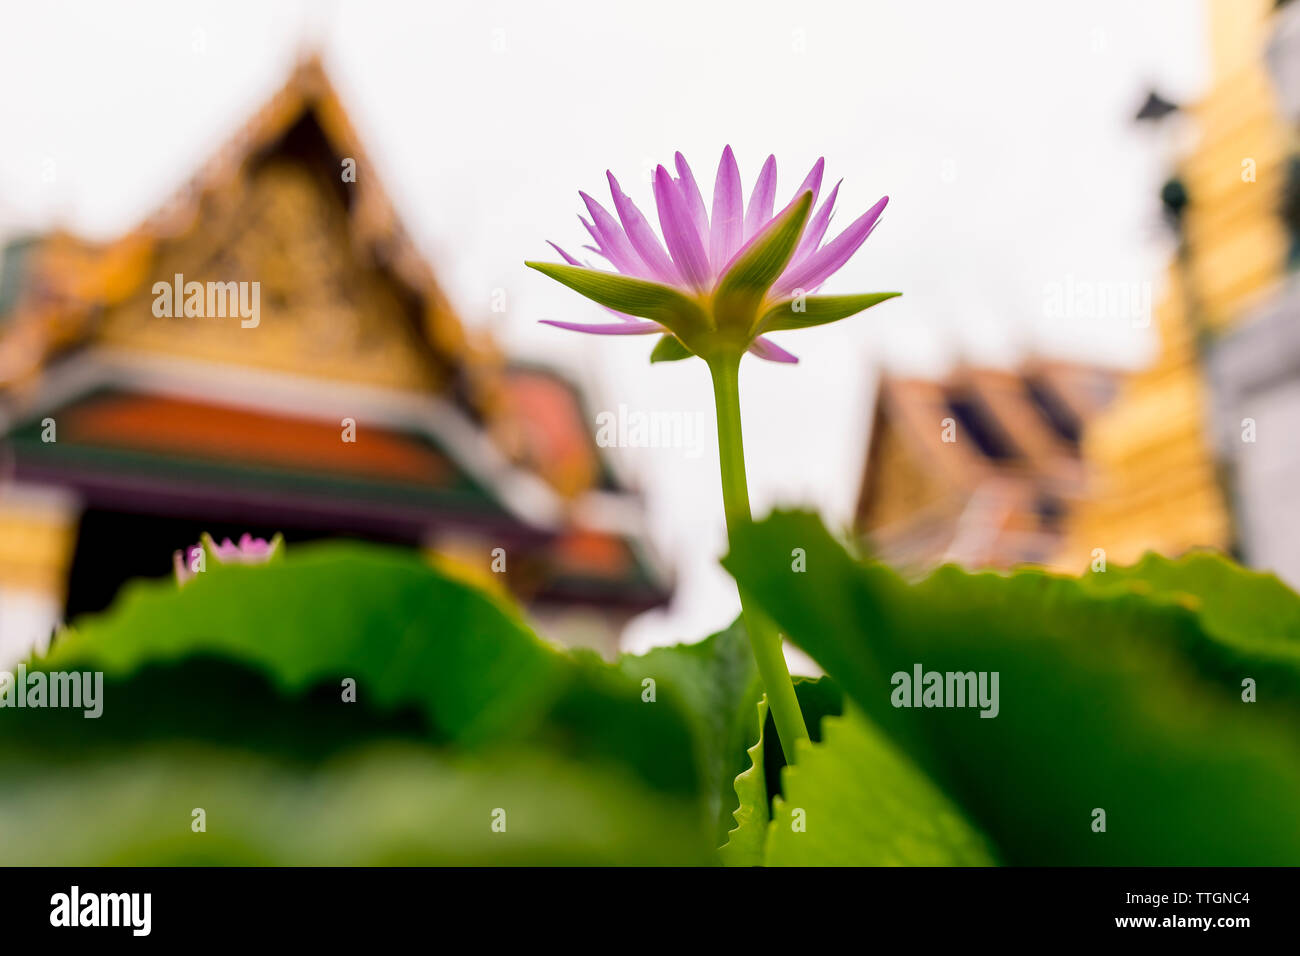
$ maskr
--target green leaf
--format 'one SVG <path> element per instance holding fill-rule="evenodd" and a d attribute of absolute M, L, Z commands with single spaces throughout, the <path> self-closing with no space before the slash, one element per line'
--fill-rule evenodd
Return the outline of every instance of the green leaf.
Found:
<path fill-rule="evenodd" d="M 866 294 L 830 296 L 807 296 L 785 300 L 774 305 L 764 314 L 758 325 L 759 334 L 776 331 L 808 328 L 837 321 L 856 314 L 879 303 L 901 295 L 898 291 Z"/>
<path fill-rule="evenodd" d="M 764 741 L 775 738 L 776 730 L 765 695 L 758 703 L 758 732 L 755 742 L 748 748 L 746 768 L 734 778 L 735 797 L 732 801 L 734 823 L 721 850 L 722 861 L 728 866 L 754 866 L 763 863 L 769 823 L 771 819 L 771 798 L 778 789 L 785 762 L 781 748 L 767 748 Z M 794 688 L 812 740 L 821 741 L 823 718 L 841 714 L 844 696 L 828 678 L 794 678 Z M 751 710 L 750 725 L 752 735 L 753 726 Z"/>
<path fill-rule="evenodd" d="M 1223 670 L 1229 663 L 1196 614 L 1178 603 L 1133 593 L 1098 594 L 1078 581 L 1037 572 L 968 574 L 950 566 L 913 585 L 880 564 L 855 562 L 811 514 L 779 513 L 754 526 L 739 528 L 725 566 L 792 640 L 813 656 L 888 738 L 953 799 L 1006 863 L 1152 865 L 1297 864 L 1300 860 L 1300 832 L 1294 825 L 1294 808 L 1300 800 L 1300 746 L 1293 726 L 1246 702 Z M 925 671 L 999 674 L 999 711 L 993 719 L 970 707 L 894 707 L 895 674 L 911 675 L 916 664 Z M 792 576 L 787 558 L 793 547 L 805 548 L 807 573 Z M 1093 831 L 1095 809 L 1106 812 L 1106 832 Z"/>
<path fill-rule="evenodd" d="M 745 767 L 745 748 L 753 738 L 753 707 L 762 695 L 762 686 L 743 624 L 739 619 L 726 630 L 714 634 L 699 643 L 660 648 L 641 656 L 623 655 L 618 662 L 618 668 L 642 689 L 642 699 L 647 695 L 645 680 L 653 680 L 655 703 L 647 708 L 658 713 L 669 703 L 688 715 L 703 784 L 708 818 L 715 828 L 715 846 L 724 840 L 736 802 L 733 780 Z"/>
<path fill-rule="evenodd" d="M 549 276 L 597 303 L 624 313 L 657 321 L 680 337 L 689 337 L 689 332 L 706 328 L 709 321 L 699 304 L 674 288 L 646 280 L 569 265 L 528 261 L 525 265 Z"/>
<path fill-rule="evenodd" d="M 331 543 L 294 547 L 280 564 L 210 567 L 182 589 L 168 581 L 133 583 L 109 614 L 79 622 L 75 632 L 57 640 L 49 656 L 30 665 L 48 670 L 97 670 L 105 672 L 105 716 L 90 722 L 76 717 L 66 732 L 129 742 L 133 735 L 166 736 L 169 720 L 179 736 L 240 740 L 256 749 L 268 732 L 229 713 L 230 688 L 260 678 L 271 695 L 300 701 L 322 692 L 328 708 L 341 705 L 342 680 L 355 681 L 356 700 L 382 715 L 413 715 L 423 739 L 470 748 L 507 741 L 531 742 L 580 757 L 622 761 L 653 787 L 676 793 L 701 793 L 686 715 L 669 703 L 652 715 L 640 700 L 640 687 L 598 660 L 562 653 L 538 639 L 507 604 L 463 582 L 443 576 L 411 553 L 371 546 Z M 0 745 L 17 738 L 22 721 L 56 722 L 48 711 L 31 710 L 0 722 Z M 155 669 L 181 666 L 170 678 L 184 693 L 161 693 Z M 201 733 L 187 714 L 213 714 Z M 150 701 L 145 713 L 133 712 L 132 701 Z"/>
<path fill-rule="evenodd" d="M 331 544 L 296 547 L 275 565 L 210 567 L 182 589 L 170 582 L 136 582 L 108 615 L 83 620 L 30 670 L 104 671 L 102 716 L 87 720 L 79 709 L 3 708 L 0 723 L 0 833 L 23 820 L 23 839 L 0 848 L 0 863 L 36 858 L 42 847 L 62 848 L 53 858 L 79 863 L 216 861 L 297 863 L 498 861 L 505 862 L 697 862 L 713 853 L 690 716 L 670 698 L 649 707 L 637 682 L 591 655 L 562 653 L 537 639 L 506 604 L 435 571 L 412 554 L 368 546 Z M 381 746 L 412 754 L 396 769 L 352 771 L 351 757 Z M 522 840 L 495 839 L 486 816 L 495 807 L 508 807 Z M 197 805 L 211 813 L 207 843 L 192 842 L 188 814 Z M 355 701 L 344 699 L 343 680 L 355 681 Z"/>
<path fill-rule="evenodd" d="M 87 719 L 82 708 L 6 708 L 0 712 L 0 764 L 6 767 L 6 779 L 38 778 L 56 768 L 74 768 L 86 762 L 109 761 L 134 748 L 166 741 L 200 741 L 216 746 L 254 750 L 261 756 L 301 767 L 313 766 L 351 748 L 383 740 L 439 745 L 452 743 L 417 707 L 380 708 L 362 684 L 355 702 L 344 702 L 339 681 L 324 682 L 300 694 L 282 694 L 266 675 L 229 658 L 206 654 L 145 664 L 131 673 L 106 676 L 96 698 L 103 703 L 97 718 Z"/>
<path fill-rule="evenodd" d="M 1235 693 L 1241 693 L 1246 677 L 1255 683 L 1256 709 L 1300 729 L 1300 597 L 1274 575 L 1246 569 L 1212 552 L 1193 552 L 1173 560 L 1148 552 L 1136 566 L 1108 566 L 1106 572 L 1087 572 L 1079 579 L 1085 587 L 1100 595 L 1131 591 L 1162 601 L 1178 603 L 1196 613 L 1206 633 L 1215 640 L 1199 650 L 1202 671 L 1218 678 Z"/>
<path fill-rule="evenodd" d="M 694 353 L 690 352 L 676 337 L 670 334 L 664 334 L 653 349 L 650 359 L 651 363 L 677 361 L 692 357 Z"/>
<path fill-rule="evenodd" d="M 804 229 L 812 203 L 812 192 L 805 192 L 753 239 L 751 245 L 735 261 L 721 278 L 714 296 L 714 313 L 719 326 L 736 325 L 747 329 L 752 326 L 756 311 L 765 294 L 789 263 Z"/>
<path fill-rule="evenodd" d="M 995 862 L 985 839 L 925 775 L 864 718 L 860 710 L 851 706 L 844 715 L 825 718 L 821 743 L 799 742 L 798 763 L 782 770 L 782 793 L 775 798 L 763 859 L 768 866 L 948 866 L 991 865 Z"/>
<path fill-rule="evenodd" d="M 1244 568 L 1213 552 L 1192 552 L 1174 560 L 1149 552 L 1136 564 L 1128 567 L 1111 565 L 1103 572 L 1087 572 L 1080 578 L 1085 585 L 1101 592 L 1118 585 L 1150 594 L 1186 595 L 1191 599 L 1189 604 L 1211 632 L 1236 645 L 1258 649 L 1278 646 L 1300 648 L 1300 597 L 1273 574 Z"/>
<path fill-rule="evenodd" d="M 326 680 L 355 679 L 360 694 L 381 707 L 420 706 L 432 725 L 451 738 L 471 741 L 503 734 L 537 716 L 563 689 L 567 675 L 565 659 L 533 635 L 511 607 L 466 584 L 440 575 L 414 555 L 372 546 L 330 543 L 294 548 L 283 562 L 266 566 L 213 565 L 180 590 L 172 581 L 133 582 L 107 615 L 74 623 L 73 632 L 57 641 L 41 666 L 51 670 L 91 667 L 112 676 L 129 674 L 148 664 L 173 661 L 185 655 L 210 654 L 234 660 L 267 676 L 281 692 L 300 693 Z"/>
<path fill-rule="evenodd" d="M 709 863 L 713 852 L 693 803 L 652 793 L 610 767 L 562 760 L 528 751 L 497 751 L 475 755 L 438 756 L 421 747 L 384 745 L 355 749 L 309 770 L 250 753 L 191 744 L 152 746 L 70 768 L 54 768 L 37 777 L 0 781 L 0 863 L 25 866 L 246 865 L 675 865 Z M 193 831 L 195 807 L 205 811 L 205 832 Z"/>
<path fill-rule="evenodd" d="M 765 847 L 770 819 L 770 806 L 767 788 L 764 759 L 768 718 L 768 706 L 765 694 L 757 705 L 757 740 L 745 751 L 750 765 L 734 778 L 734 790 L 737 805 L 733 812 L 734 826 L 727 835 L 727 841 L 720 849 L 721 858 L 727 866 L 760 866 L 765 858 Z"/>

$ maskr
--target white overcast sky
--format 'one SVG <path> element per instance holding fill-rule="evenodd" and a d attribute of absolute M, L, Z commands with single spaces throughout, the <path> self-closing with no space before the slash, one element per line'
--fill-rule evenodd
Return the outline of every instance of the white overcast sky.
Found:
<path fill-rule="evenodd" d="M 780 503 L 814 505 L 833 527 L 847 522 L 856 496 L 876 369 L 932 373 L 959 359 L 1006 364 L 1032 352 L 1133 364 L 1149 352 L 1149 338 L 1125 319 L 1050 318 L 1043 305 L 1052 284 L 1154 282 L 1156 297 L 1165 254 L 1155 209 L 1161 166 L 1130 120 L 1149 85 L 1183 102 L 1205 89 L 1207 48 L 1203 9 L 1195 0 L 724 2 L 709 0 L 514 2 L 24 2 L 1 0 L 0 22 L 0 237 L 59 225 L 97 239 L 115 236 L 155 209 L 279 86 L 304 48 L 318 48 L 388 192 L 468 322 L 489 324 L 514 355 L 561 365 L 586 388 L 592 410 L 701 411 L 712 426 L 711 394 L 702 362 L 648 367 L 649 338 L 586 338 L 535 324 L 539 318 L 601 319 L 602 311 L 522 266 L 524 258 L 552 258 L 544 239 L 581 246 L 579 187 L 602 197 L 606 167 L 648 206 L 647 170 L 682 149 L 708 192 L 723 143 L 735 148 L 747 189 L 769 151 L 778 156 L 779 196 L 792 190 L 818 155 L 826 156 L 828 183 L 844 176 L 834 233 L 884 193 L 892 200 L 878 230 L 826 291 L 902 290 L 904 297 L 842 324 L 777 338 L 804 360 L 793 368 L 747 360 L 742 384 L 751 490 L 758 513 Z M 697 638 L 729 621 L 737 608 L 733 587 L 715 563 L 725 544 L 712 436 L 699 458 L 683 451 L 614 449 L 615 467 L 647 494 L 656 544 L 679 574 L 672 610 L 633 623 L 629 646 Z M 489 311 L 497 288 L 506 292 L 507 314 Z"/>

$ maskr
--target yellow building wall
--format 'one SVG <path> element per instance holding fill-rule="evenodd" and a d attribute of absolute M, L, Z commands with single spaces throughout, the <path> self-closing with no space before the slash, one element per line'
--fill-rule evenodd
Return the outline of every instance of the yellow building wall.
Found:
<path fill-rule="evenodd" d="M 1290 133 L 1278 112 L 1263 56 L 1271 24 L 1272 0 L 1210 0 L 1208 7 L 1212 54 L 1212 87 L 1205 99 L 1188 110 L 1197 132 L 1196 145 L 1177 171 L 1190 196 L 1185 218 L 1187 261 L 1171 263 L 1167 296 L 1155 310 L 1159 350 L 1153 365 L 1127 381 L 1115 403 L 1088 426 L 1082 446 L 1092 480 L 1090 497 L 1074 513 L 1060 567 L 1076 572 L 1087 566 L 1096 548 L 1104 549 L 1108 561 L 1128 564 L 1149 549 L 1172 555 L 1200 545 L 1222 549 L 1232 545 L 1232 529 L 1211 446 L 1208 391 L 1196 347 L 1198 330 L 1216 334 L 1232 326 L 1281 279 L 1286 267 L 1287 238 L 1278 210 Z"/>
<path fill-rule="evenodd" d="M 77 512 L 73 503 L 58 495 L 7 484 L 0 486 L 0 586 L 8 590 L 25 590 L 48 596 L 62 603 L 67 575 L 75 545 Z"/>

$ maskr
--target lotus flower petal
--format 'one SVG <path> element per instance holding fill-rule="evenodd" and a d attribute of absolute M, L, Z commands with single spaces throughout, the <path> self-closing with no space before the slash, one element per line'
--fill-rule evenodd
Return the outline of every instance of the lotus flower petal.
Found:
<path fill-rule="evenodd" d="M 594 248 L 604 258 L 612 262 L 608 254 L 603 247 L 603 241 L 600 234 L 592 222 L 579 214 L 578 217 L 585 229 L 591 237 L 595 245 Z"/>
<path fill-rule="evenodd" d="M 654 190 L 662 231 L 672 258 L 682 276 L 697 289 L 706 289 L 711 283 L 711 274 L 707 255 L 692 221 L 689 207 L 678 186 L 664 166 L 660 165 L 656 171 L 654 179 Z"/>
<path fill-rule="evenodd" d="M 791 261 L 791 269 L 798 266 L 816 251 L 826 232 L 834 210 L 835 203 L 842 180 L 833 187 L 831 193 L 811 219 Z"/>
<path fill-rule="evenodd" d="M 196 577 L 198 572 L 194 569 L 195 559 L 202 550 L 200 546 L 192 546 L 184 549 L 175 551 L 173 555 L 173 570 L 178 586 L 183 586 Z"/>
<path fill-rule="evenodd" d="M 678 176 L 679 187 L 690 211 L 692 221 L 703 247 L 707 250 L 710 238 L 708 214 L 699 188 L 692 171 L 681 151 L 675 153 L 674 161 Z"/>
<path fill-rule="evenodd" d="M 751 195 L 744 219 L 744 228 L 743 233 L 746 240 L 755 235 L 771 219 L 776 189 L 776 161 L 774 155 L 769 155 L 762 168 Z"/>
<path fill-rule="evenodd" d="M 806 261 L 784 275 L 779 284 L 780 290 L 789 291 L 798 288 L 811 289 L 819 286 L 827 278 L 844 265 L 864 242 L 874 228 L 888 201 L 887 195 L 880 200 L 832 241 L 809 257 Z"/>
<path fill-rule="evenodd" d="M 624 230 L 633 248 L 644 264 L 650 275 L 662 282 L 674 284 L 680 281 L 680 275 L 644 216 L 636 205 L 622 190 L 612 172 L 606 171 L 615 207 Z"/>
<path fill-rule="evenodd" d="M 624 274 L 647 277 L 640 258 L 633 248 L 622 228 L 610 213 L 597 201 L 586 193 L 580 191 L 579 195 L 583 200 L 592 218 L 592 227 L 598 244 L 605 253 L 606 257 L 616 269 Z"/>
<path fill-rule="evenodd" d="M 876 227 L 889 198 L 885 196 L 829 243 L 823 244 L 838 198 L 840 181 L 818 205 L 825 172 L 825 158 L 817 159 L 786 206 L 773 214 L 777 181 L 776 157 L 767 156 L 745 204 L 739 170 L 730 145 L 722 150 L 709 209 L 690 165 L 680 152 L 674 153 L 675 176 L 665 165 L 656 167 L 652 187 L 660 233 L 607 170 L 613 214 L 585 192 L 579 192 L 589 216 L 578 218 L 594 244 L 581 247 L 607 262 L 614 271 L 590 267 L 555 243 L 550 243 L 564 263 L 525 263 L 605 307 L 619 319 L 617 324 L 546 320 L 549 325 L 576 331 L 609 335 L 663 334 L 653 353 L 653 361 L 676 360 L 694 354 L 710 360 L 745 348 L 768 361 L 795 362 L 794 356 L 762 337 L 768 331 L 811 327 L 845 318 L 898 294 L 883 293 L 855 296 L 820 296 L 812 294 L 851 258 Z"/>
<path fill-rule="evenodd" d="M 812 192 L 812 204 L 815 208 L 823 177 L 825 163 L 824 156 L 816 161 L 803 181 L 793 194 L 791 202 L 795 202 L 804 191 Z"/>
<path fill-rule="evenodd" d="M 710 238 L 710 258 L 715 271 L 719 271 L 735 254 L 743 241 L 743 201 L 742 186 L 738 167 L 730 146 L 724 148 L 717 172 L 713 199 Z"/>
<path fill-rule="evenodd" d="M 781 348 L 770 340 L 760 336 L 754 340 L 749 347 L 748 351 L 758 357 L 770 361 L 787 364 L 795 364 L 800 360 L 791 353 Z"/>
<path fill-rule="evenodd" d="M 584 265 L 566 252 L 566 251 L 553 241 L 547 240 L 547 244 L 551 246 L 568 264 L 579 267 L 585 267 Z"/>
<path fill-rule="evenodd" d="M 811 192 L 805 192 L 745 245 L 729 265 L 719 284 L 714 297 L 715 318 L 721 323 L 732 322 L 733 315 L 738 322 L 752 314 L 788 263 L 802 232 L 812 201 Z"/>
<path fill-rule="evenodd" d="M 269 559 L 273 550 L 272 543 L 260 538 L 254 538 L 246 532 L 236 544 L 227 538 L 219 544 L 205 535 L 203 540 L 215 556 L 223 563 L 232 563 L 251 564 L 262 563 Z"/>
<path fill-rule="evenodd" d="M 545 324 L 567 330 L 591 334 L 610 335 L 641 335 L 664 331 L 664 327 L 655 322 L 644 320 L 634 320 L 617 324 L 584 323 L 566 322 L 554 320 L 540 320 L 541 324 Z"/>

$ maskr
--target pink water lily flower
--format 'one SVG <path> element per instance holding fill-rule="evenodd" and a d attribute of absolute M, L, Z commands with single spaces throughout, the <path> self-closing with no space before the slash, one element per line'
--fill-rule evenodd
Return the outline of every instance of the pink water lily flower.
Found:
<path fill-rule="evenodd" d="M 183 585 L 197 576 L 204 568 L 206 556 L 211 555 L 219 564 L 246 564 L 250 565 L 268 563 L 281 554 L 283 539 L 278 533 L 271 542 L 245 533 L 237 543 L 228 538 L 219 543 L 206 533 L 201 536 L 201 543 L 175 552 L 173 556 L 174 571 L 178 584 Z"/>
<path fill-rule="evenodd" d="M 202 568 L 202 546 L 195 545 L 173 552 L 173 569 L 178 585 L 183 586 L 191 580 L 195 578 Z"/>
<path fill-rule="evenodd" d="M 246 532 L 236 545 L 228 538 L 219 544 L 215 544 L 214 555 L 223 563 L 257 564 L 266 562 L 272 554 L 273 545 L 264 539 L 254 538 Z"/>
<path fill-rule="evenodd" d="M 727 145 L 718 166 L 710 210 L 682 153 L 675 154 L 675 176 L 661 164 L 654 173 L 653 192 L 662 239 L 609 172 L 613 213 L 585 192 L 579 192 L 590 218 L 578 216 L 594 244 L 583 247 L 603 260 L 613 270 L 586 265 L 554 243 L 550 243 L 565 263 L 526 263 L 611 310 L 618 322 L 588 323 L 545 320 L 546 324 L 574 331 L 610 335 L 664 334 L 651 361 L 676 360 L 696 354 L 710 361 L 722 354 L 747 351 L 767 360 L 791 363 L 798 359 L 765 337 L 768 332 L 814 326 L 847 317 L 899 293 L 817 297 L 816 291 L 855 254 L 876 226 L 889 198 L 883 197 L 832 240 L 823 243 L 834 209 L 839 182 L 818 207 L 825 161 L 819 158 L 785 206 L 775 212 L 776 158 L 769 155 L 745 204 L 735 157 Z"/>

